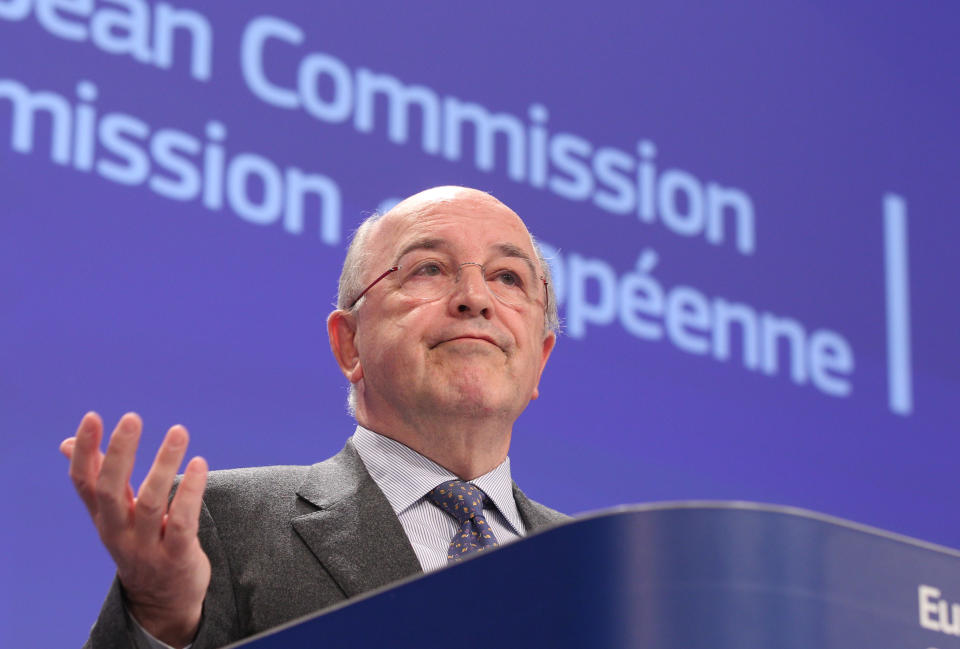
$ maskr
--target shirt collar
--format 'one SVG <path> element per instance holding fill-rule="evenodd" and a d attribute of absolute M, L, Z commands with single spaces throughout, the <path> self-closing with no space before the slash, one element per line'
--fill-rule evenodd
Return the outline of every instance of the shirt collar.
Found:
<path fill-rule="evenodd" d="M 353 436 L 353 444 L 371 477 L 384 494 L 396 514 L 400 514 L 410 508 L 432 489 L 444 481 L 460 479 L 447 469 L 399 442 L 358 425 Z M 513 495 L 510 462 L 508 457 L 502 463 L 489 472 L 470 481 L 485 492 L 492 502 L 518 534 L 522 534 L 524 529 Z"/>

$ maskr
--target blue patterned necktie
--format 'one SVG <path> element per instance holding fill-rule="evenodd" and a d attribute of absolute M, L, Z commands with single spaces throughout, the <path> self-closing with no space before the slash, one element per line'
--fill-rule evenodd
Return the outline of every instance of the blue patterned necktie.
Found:
<path fill-rule="evenodd" d="M 429 492 L 427 498 L 459 523 L 460 529 L 452 539 L 448 552 L 448 562 L 456 562 L 465 556 L 479 552 L 486 548 L 499 546 L 497 540 L 483 513 L 484 503 L 489 499 L 482 490 L 470 483 L 457 480 L 452 480 L 443 483 Z"/>

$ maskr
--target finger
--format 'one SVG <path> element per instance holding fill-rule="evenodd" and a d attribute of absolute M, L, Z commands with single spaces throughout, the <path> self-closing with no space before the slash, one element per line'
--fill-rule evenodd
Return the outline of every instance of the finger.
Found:
<path fill-rule="evenodd" d="M 137 539 L 140 543 L 151 543 L 160 541 L 162 524 L 174 479 L 185 454 L 189 439 L 187 431 L 182 425 L 170 428 L 158 451 L 152 466 L 140 488 L 134 510 L 134 528 Z"/>
<path fill-rule="evenodd" d="M 61 451 L 72 438 L 70 458 L 69 474 L 76 490 L 92 515 L 96 514 L 97 508 L 95 494 L 95 489 L 103 457 L 100 447 L 103 429 L 100 417 L 95 412 L 89 412 L 82 418 L 75 437 L 67 439 L 61 446 Z"/>
<path fill-rule="evenodd" d="M 98 511 L 101 520 L 100 533 L 105 540 L 129 526 L 131 518 L 133 498 L 129 483 L 142 426 L 139 416 L 133 413 L 127 413 L 120 420 L 112 434 L 102 464 L 95 491 Z"/>
<path fill-rule="evenodd" d="M 70 461 L 71 458 L 76 441 L 76 437 L 69 437 L 62 441 L 59 447 L 60 452 Z"/>
<path fill-rule="evenodd" d="M 188 464 L 176 493 L 170 505 L 166 522 L 163 541 L 171 555 L 183 554 L 197 538 L 199 518 L 202 505 L 202 498 L 207 479 L 208 465 L 202 457 L 194 457 Z"/>

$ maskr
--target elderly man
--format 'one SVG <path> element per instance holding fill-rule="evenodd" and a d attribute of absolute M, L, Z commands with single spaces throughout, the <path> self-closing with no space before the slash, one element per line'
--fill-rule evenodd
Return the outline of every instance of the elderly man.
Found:
<path fill-rule="evenodd" d="M 164 646 L 204 648 L 221 646 L 369 590 L 520 537 L 564 517 L 526 498 L 511 480 L 507 455 L 514 421 L 538 393 L 538 383 L 555 341 L 556 313 L 547 266 L 519 216 L 489 194 L 461 187 L 439 187 L 411 196 L 382 216 L 371 217 L 359 228 L 349 248 L 340 280 L 338 307 L 327 319 L 332 352 L 351 386 L 350 402 L 359 425 L 339 455 L 312 466 L 260 468 L 210 472 L 202 458 L 191 459 L 169 505 L 168 496 L 187 447 L 188 433 L 181 425 L 170 428 L 136 497 L 129 482 L 142 423 L 134 413 L 121 417 L 104 454 L 99 450 L 103 427 L 96 413 L 85 415 L 75 436 L 64 441 L 60 448 L 70 459 L 70 475 L 119 571 L 88 642 L 89 647 Z"/>

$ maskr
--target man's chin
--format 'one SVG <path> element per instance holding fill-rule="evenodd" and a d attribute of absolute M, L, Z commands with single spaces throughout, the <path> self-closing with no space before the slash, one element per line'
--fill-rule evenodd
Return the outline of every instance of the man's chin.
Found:
<path fill-rule="evenodd" d="M 516 411 L 516 390 L 507 390 L 497 389 L 503 379 L 502 376 L 494 376 L 489 372 L 480 371 L 476 368 L 464 368 L 459 371 L 454 371 L 439 378 L 441 383 L 436 385 L 434 405 L 440 409 L 465 415 L 478 416 L 490 416 Z"/>

